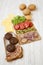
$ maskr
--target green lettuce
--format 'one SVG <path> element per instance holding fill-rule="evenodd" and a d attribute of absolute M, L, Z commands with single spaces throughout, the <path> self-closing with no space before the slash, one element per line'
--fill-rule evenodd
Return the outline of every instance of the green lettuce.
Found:
<path fill-rule="evenodd" d="M 26 20 L 24 16 L 17 16 L 12 19 L 12 23 L 15 25 L 25 21 Z"/>

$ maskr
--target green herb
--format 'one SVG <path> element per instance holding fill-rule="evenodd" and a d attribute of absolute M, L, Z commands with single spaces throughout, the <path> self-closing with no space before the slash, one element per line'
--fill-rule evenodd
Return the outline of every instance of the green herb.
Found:
<path fill-rule="evenodd" d="M 16 30 L 16 32 L 17 34 L 22 33 L 20 34 L 25 33 L 30 31 L 37 30 L 33 27 L 30 28 L 29 28 L 22 30 Z"/>

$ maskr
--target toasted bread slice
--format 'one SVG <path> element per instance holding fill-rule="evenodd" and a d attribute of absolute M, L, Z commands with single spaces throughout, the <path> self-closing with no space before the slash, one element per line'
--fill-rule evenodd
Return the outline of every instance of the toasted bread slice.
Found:
<path fill-rule="evenodd" d="M 8 41 L 10 40 L 7 40 L 4 36 L 4 42 L 6 54 L 6 59 L 7 61 L 11 61 L 19 58 L 22 58 L 23 54 L 23 50 L 21 46 L 17 44 L 15 45 L 16 49 L 15 48 L 14 52 L 9 52 L 6 50 L 6 46 L 11 43 Z"/>
<path fill-rule="evenodd" d="M 10 61 L 15 60 L 22 57 L 23 55 L 23 51 L 21 47 L 19 46 L 18 45 L 15 51 L 11 53 L 7 53 L 6 58 L 7 61 Z"/>
<path fill-rule="evenodd" d="M 36 41 L 41 40 L 41 38 L 38 32 L 36 31 L 38 30 L 34 31 L 27 32 L 23 34 L 17 34 L 19 40 L 19 44 L 23 44 L 30 43 Z M 36 37 L 33 36 L 34 32 L 36 35 Z M 31 37 L 32 35 L 33 37 L 29 39 L 29 37 Z M 26 37 L 26 35 L 27 35 L 27 36 Z"/>

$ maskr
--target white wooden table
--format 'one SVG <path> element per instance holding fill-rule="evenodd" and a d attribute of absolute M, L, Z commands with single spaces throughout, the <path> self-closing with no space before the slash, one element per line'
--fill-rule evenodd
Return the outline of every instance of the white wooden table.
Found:
<path fill-rule="evenodd" d="M 0 65 L 43 65 L 43 0 L 0 0 Z M 4 28 L 1 24 L 2 20 L 6 18 L 8 15 L 8 14 L 13 13 L 15 15 L 23 15 L 21 11 L 19 9 L 19 5 L 20 3 L 24 3 L 28 5 L 28 4 L 32 3 L 36 4 L 37 8 L 37 10 L 32 13 L 33 22 L 38 31 L 41 36 L 42 39 L 39 41 L 33 42 L 29 44 L 22 45 L 24 52 L 24 57 L 21 59 L 16 60 L 12 62 L 10 62 L 10 63 L 5 60 L 5 51 L 4 46 L 3 37 L 5 33 Z"/>

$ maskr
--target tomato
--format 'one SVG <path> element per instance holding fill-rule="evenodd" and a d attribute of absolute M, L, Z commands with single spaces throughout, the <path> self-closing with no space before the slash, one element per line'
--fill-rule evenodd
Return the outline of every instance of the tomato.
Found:
<path fill-rule="evenodd" d="M 27 21 L 26 20 L 24 24 L 25 28 L 28 28 L 29 26 L 29 22 Z"/>
<path fill-rule="evenodd" d="M 33 23 L 31 22 L 29 22 L 29 27 L 32 27 L 33 25 Z"/>
<path fill-rule="evenodd" d="M 32 27 L 33 25 L 33 23 L 29 21 L 25 21 L 24 24 L 25 28 Z"/>
<path fill-rule="evenodd" d="M 23 22 L 14 26 L 15 29 L 18 30 L 20 29 L 21 30 L 25 29 L 29 27 L 32 27 L 33 25 L 33 23 L 29 21 L 24 21 L 26 22 Z"/>
<path fill-rule="evenodd" d="M 24 23 L 20 23 L 19 26 L 20 26 L 20 30 L 23 30 L 25 28 Z"/>
<path fill-rule="evenodd" d="M 13 27 L 17 30 L 19 29 L 19 25 L 18 24 Z"/>

